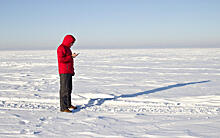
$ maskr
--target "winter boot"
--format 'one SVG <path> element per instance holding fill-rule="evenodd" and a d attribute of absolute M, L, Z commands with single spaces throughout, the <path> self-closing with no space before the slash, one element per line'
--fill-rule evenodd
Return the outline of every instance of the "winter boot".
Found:
<path fill-rule="evenodd" d="M 70 113 L 71 111 L 69 109 L 65 109 L 65 110 L 60 111 L 62 112 L 66 112 Z"/>
<path fill-rule="evenodd" d="M 71 110 L 73 110 L 77 109 L 77 107 L 72 105 L 68 108 Z"/>

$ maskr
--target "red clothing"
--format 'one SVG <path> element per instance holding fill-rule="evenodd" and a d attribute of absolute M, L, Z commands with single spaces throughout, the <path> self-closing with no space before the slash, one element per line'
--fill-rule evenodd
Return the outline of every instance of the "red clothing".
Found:
<path fill-rule="evenodd" d="M 71 45 L 75 40 L 75 38 L 71 35 L 66 35 L 62 43 L 57 49 L 58 65 L 59 70 L 59 74 L 74 74 L 74 61 L 72 57 L 72 53 L 70 49 Z"/>

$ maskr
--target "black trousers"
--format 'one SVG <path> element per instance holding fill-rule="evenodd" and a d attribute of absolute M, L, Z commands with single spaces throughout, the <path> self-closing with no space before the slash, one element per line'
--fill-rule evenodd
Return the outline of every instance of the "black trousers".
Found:
<path fill-rule="evenodd" d="M 71 100 L 72 84 L 72 74 L 60 74 L 60 110 L 62 111 L 69 108 L 71 105 Z"/>

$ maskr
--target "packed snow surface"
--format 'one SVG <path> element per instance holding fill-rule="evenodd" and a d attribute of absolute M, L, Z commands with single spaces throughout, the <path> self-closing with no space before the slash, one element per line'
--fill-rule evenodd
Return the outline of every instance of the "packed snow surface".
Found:
<path fill-rule="evenodd" d="M 48 51 L 0 51 L 0 137 L 46 137 L 67 137 L 82 138 L 98 137 L 121 138 L 126 137 L 133 138 L 150 137 L 154 138 L 159 137 L 182 137 L 186 138 L 203 137 L 220 137 L 220 49 L 128 49 L 118 49 L 112 50 L 105 49 L 101 50 L 72 50 L 81 54 L 75 59 L 75 68 L 76 74 L 74 78 L 74 89 L 72 95 L 72 104 L 78 106 L 78 110 L 76 110 L 72 113 L 63 113 L 59 112 L 59 78 L 57 66 L 57 61 L 56 50 Z"/>

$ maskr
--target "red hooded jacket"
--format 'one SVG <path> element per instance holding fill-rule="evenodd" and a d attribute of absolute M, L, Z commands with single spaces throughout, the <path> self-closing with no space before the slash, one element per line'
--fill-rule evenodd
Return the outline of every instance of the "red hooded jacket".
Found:
<path fill-rule="evenodd" d="M 71 35 L 66 35 L 62 43 L 57 49 L 58 66 L 59 70 L 59 74 L 74 74 L 74 61 L 72 57 L 72 53 L 70 49 L 71 45 L 71 43 L 75 42 L 75 38 Z"/>

